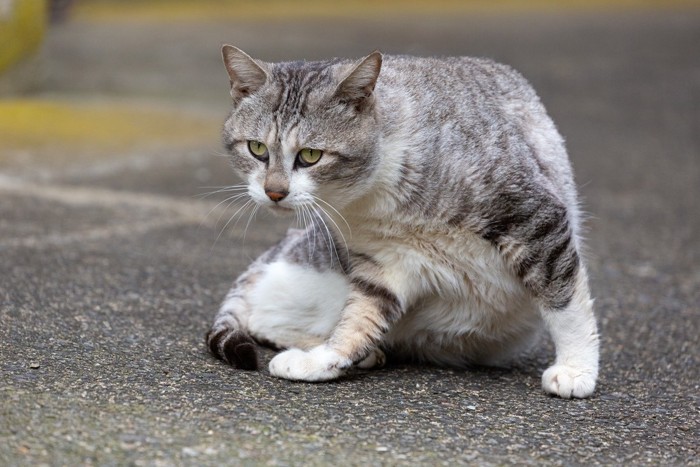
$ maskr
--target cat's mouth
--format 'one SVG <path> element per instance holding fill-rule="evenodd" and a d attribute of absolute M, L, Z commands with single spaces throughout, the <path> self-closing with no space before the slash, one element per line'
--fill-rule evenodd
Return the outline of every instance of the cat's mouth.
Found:
<path fill-rule="evenodd" d="M 286 215 L 290 214 L 294 212 L 294 209 L 290 207 L 280 205 L 280 204 L 276 203 L 274 204 L 268 205 L 268 208 L 274 213 L 280 215 Z"/>

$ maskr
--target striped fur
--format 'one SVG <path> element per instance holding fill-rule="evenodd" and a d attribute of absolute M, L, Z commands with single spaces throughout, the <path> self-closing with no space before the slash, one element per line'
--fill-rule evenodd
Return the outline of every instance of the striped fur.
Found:
<path fill-rule="evenodd" d="M 366 366 L 384 361 L 381 348 L 395 355 L 449 365 L 506 364 L 529 347 L 543 327 L 554 336 L 557 361 L 542 377 L 545 391 L 565 397 L 587 397 L 594 391 L 598 368 L 598 337 L 581 251 L 579 212 L 575 185 L 563 141 L 532 88 L 521 75 L 506 66 L 482 59 L 390 57 L 375 52 L 359 61 L 265 63 L 253 59 L 234 47 L 224 46 L 224 59 L 231 81 L 234 106 L 222 133 L 235 170 L 247 183 L 251 200 L 276 212 L 295 213 L 308 227 L 302 231 L 290 231 L 283 241 L 259 258 L 238 280 L 224 302 L 207 341 L 213 354 L 240 368 L 256 368 L 255 341 L 289 349 L 269 362 L 273 376 L 312 381 L 338 378 L 354 363 Z M 298 153 L 305 147 L 324 151 L 316 164 L 299 164 Z M 263 143 L 268 150 L 265 160 L 251 156 L 246 143 L 251 140 Z M 307 289 L 299 290 L 298 275 L 304 276 Z"/>

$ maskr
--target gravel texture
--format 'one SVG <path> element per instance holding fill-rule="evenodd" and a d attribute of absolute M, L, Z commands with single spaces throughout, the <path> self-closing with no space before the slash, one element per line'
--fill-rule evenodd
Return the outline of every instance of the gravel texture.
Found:
<path fill-rule="evenodd" d="M 206 121 L 226 115 L 226 79 L 218 58 L 218 45 L 229 41 L 264 59 L 360 56 L 376 48 L 393 53 L 482 55 L 512 64 L 532 80 L 568 142 L 587 213 L 590 274 L 602 333 L 602 363 L 599 387 L 592 399 L 567 401 L 544 395 L 539 376 L 553 356 L 547 340 L 519 367 L 507 370 L 479 369 L 468 371 L 397 365 L 373 372 L 358 372 L 331 384 L 302 384 L 273 379 L 265 372 L 238 372 L 208 356 L 202 339 L 231 280 L 257 253 L 275 241 L 287 226 L 272 217 L 258 215 L 244 234 L 247 218 L 219 235 L 231 212 L 206 214 L 223 198 L 196 198 L 206 187 L 232 183 L 224 160 L 216 156 L 217 140 L 181 148 L 177 137 L 140 151 L 132 148 L 49 169 L 30 156 L 46 147 L 0 152 L 0 465 L 453 465 L 457 464 L 610 465 L 699 465 L 700 353 L 700 59 L 700 9 L 597 12 L 544 11 L 450 16 L 405 17 L 319 21 L 313 28 L 296 21 L 195 22 L 73 21 L 52 30 L 46 48 L 46 92 L 35 98 L 108 103 L 128 96 L 135 107 L 175 106 Z M 53 149 L 68 160 L 74 148 L 67 144 Z"/>

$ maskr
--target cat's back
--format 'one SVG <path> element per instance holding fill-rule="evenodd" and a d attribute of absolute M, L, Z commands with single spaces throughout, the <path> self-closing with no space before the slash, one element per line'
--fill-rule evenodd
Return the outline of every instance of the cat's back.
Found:
<path fill-rule="evenodd" d="M 509 66 L 486 58 L 466 57 L 418 57 L 389 55 L 384 58 L 376 89 L 380 124 L 386 154 L 406 168 L 400 180 L 403 186 L 416 186 L 420 196 L 411 198 L 431 207 L 431 212 L 448 213 L 463 208 L 460 204 L 468 191 L 484 201 L 484 209 L 515 186 L 520 188 L 512 197 L 523 197 L 525 192 L 535 192 L 558 199 L 569 211 L 570 220 L 575 230 L 578 224 L 576 193 L 570 165 L 563 140 L 532 86 L 520 73 Z"/>
<path fill-rule="evenodd" d="M 525 147 L 538 147 L 538 152 L 548 152 L 534 137 L 539 133 L 545 133 L 548 140 L 544 145 L 555 147 L 559 158 L 564 156 L 561 146 L 561 139 L 532 86 L 521 74 L 509 66 L 486 58 L 468 57 L 430 57 L 386 56 L 377 83 L 376 92 L 380 122 L 385 124 L 385 136 L 414 139 L 413 146 L 426 142 L 434 149 L 451 153 L 458 147 L 468 156 L 481 158 L 486 155 L 518 159 L 529 158 Z M 441 147 L 433 146 L 437 142 Z"/>
<path fill-rule="evenodd" d="M 399 95 L 408 96 L 419 103 L 429 100 L 434 104 L 444 105 L 464 103 L 464 99 L 470 99 L 475 106 L 481 103 L 493 103 L 499 100 L 517 100 L 539 102 L 537 95 L 527 80 L 517 71 L 511 67 L 487 58 L 475 57 L 416 57 L 404 55 L 384 55 L 381 75 L 377 83 L 378 91 L 386 96 Z"/>

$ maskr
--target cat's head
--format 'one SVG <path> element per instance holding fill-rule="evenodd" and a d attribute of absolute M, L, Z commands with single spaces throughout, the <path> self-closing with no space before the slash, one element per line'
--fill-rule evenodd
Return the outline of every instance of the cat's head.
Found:
<path fill-rule="evenodd" d="M 375 52 L 356 62 L 334 60 L 320 62 L 267 63 L 254 59 L 233 46 L 225 45 L 222 49 L 223 60 L 230 78 L 233 109 L 224 126 L 223 135 L 225 145 L 231 155 L 233 167 L 248 184 L 248 192 L 255 202 L 278 212 L 300 210 L 315 204 L 327 208 L 326 202 L 338 210 L 367 192 L 378 164 L 376 153 L 377 138 L 374 89 L 382 65 L 382 54 Z"/>

